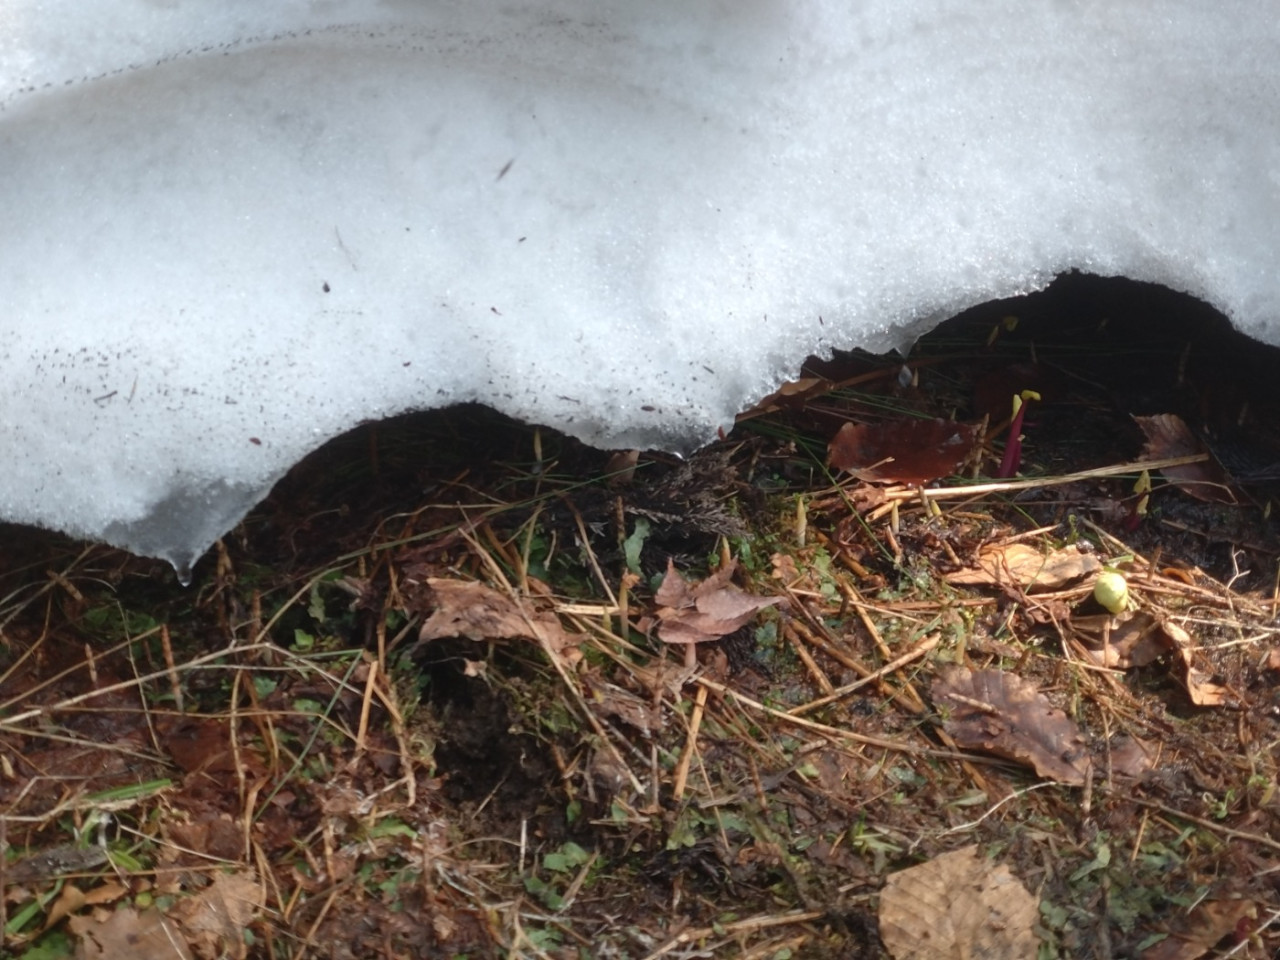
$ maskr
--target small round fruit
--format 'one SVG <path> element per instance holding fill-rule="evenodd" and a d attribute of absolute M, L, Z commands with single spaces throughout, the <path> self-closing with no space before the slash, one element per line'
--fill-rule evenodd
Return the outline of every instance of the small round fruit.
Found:
<path fill-rule="evenodd" d="M 1093 595 L 1099 604 L 1113 614 L 1119 614 L 1128 609 L 1130 602 L 1128 586 L 1124 577 L 1119 573 L 1111 571 L 1104 571 L 1098 577 L 1095 584 Z"/>

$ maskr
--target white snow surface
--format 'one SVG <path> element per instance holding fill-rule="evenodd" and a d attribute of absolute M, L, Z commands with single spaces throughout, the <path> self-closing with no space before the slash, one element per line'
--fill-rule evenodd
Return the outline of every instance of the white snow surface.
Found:
<path fill-rule="evenodd" d="M 302 455 L 363 420 L 472 400 L 606 447 L 695 448 L 797 369 L 805 355 L 848 347 L 901 348 L 939 319 L 979 302 L 1039 288 L 1069 268 L 1166 284 L 1205 299 L 1258 339 L 1280 343 L 1280 37 L 1273 5 L 1242 0 L 976 0 L 43 0 L 0 0 L 0 519 L 47 526 L 188 566 L 268 492 Z"/>

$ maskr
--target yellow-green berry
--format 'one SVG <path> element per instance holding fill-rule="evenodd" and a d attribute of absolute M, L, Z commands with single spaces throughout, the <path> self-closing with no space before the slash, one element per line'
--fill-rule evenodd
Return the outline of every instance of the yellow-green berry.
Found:
<path fill-rule="evenodd" d="M 1113 614 L 1119 614 L 1128 609 L 1130 602 L 1128 586 L 1124 577 L 1119 573 L 1111 571 L 1103 571 L 1098 577 L 1095 584 L 1093 595 L 1099 604 Z"/>

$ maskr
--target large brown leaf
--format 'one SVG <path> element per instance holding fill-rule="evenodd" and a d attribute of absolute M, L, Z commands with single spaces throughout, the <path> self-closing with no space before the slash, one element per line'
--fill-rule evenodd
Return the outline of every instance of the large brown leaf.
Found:
<path fill-rule="evenodd" d="M 1033 929 L 1039 918 L 1038 900 L 1005 865 L 991 863 L 979 855 L 974 845 L 939 856 L 926 863 L 889 875 L 880 897 L 879 924 L 882 941 L 895 960 L 953 960 L 957 958 L 985 958 L 989 960 L 1025 960 L 1036 957 L 1040 942 Z"/>
<path fill-rule="evenodd" d="M 845 423 L 829 444 L 829 463 L 834 469 L 848 472 L 863 481 L 917 483 L 927 482 L 952 474 L 974 448 L 978 430 L 972 426 L 943 419 L 905 419 L 875 424 Z"/>
<path fill-rule="evenodd" d="M 1092 555 L 1081 551 L 1074 544 L 1061 549 L 1043 552 L 1033 545 L 1022 543 L 985 546 L 980 552 L 975 566 L 957 571 L 946 576 L 948 583 L 966 585 L 989 585 L 1016 584 L 1029 592 L 1057 590 L 1101 568 L 1101 563 Z"/>
<path fill-rule="evenodd" d="M 944 729 L 962 747 L 982 750 L 1032 767 L 1042 777 L 1073 785 L 1084 784 L 1091 764 L 1080 729 L 1062 711 L 1054 707 L 1035 685 L 1013 674 L 993 669 L 971 671 L 967 668 L 951 667 L 931 687 L 932 698 L 944 717 Z"/>
<path fill-rule="evenodd" d="M 529 603 L 520 603 L 482 583 L 433 577 L 425 580 L 435 608 L 420 630 L 419 643 L 446 637 L 461 637 L 479 641 L 486 640 L 525 638 L 544 641 L 548 648 L 572 661 L 580 657 L 576 641 L 564 630 L 554 613 L 537 611 Z"/>
<path fill-rule="evenodd" d="M 1181 418 L 1173 414 L 1159 414 L 1150 417 L 1137 416 L 1133 418 L 1146 436 L 1142 457 L 1149 461 L 1210 453 L 1207 449 Z M 1241 499 L 1228 474 L 1210 454 L 1210 459 L 1200 462 L 1161 468 L 1161 473 L 1183 492 L 1201 501 L 1235 504 Z"/>

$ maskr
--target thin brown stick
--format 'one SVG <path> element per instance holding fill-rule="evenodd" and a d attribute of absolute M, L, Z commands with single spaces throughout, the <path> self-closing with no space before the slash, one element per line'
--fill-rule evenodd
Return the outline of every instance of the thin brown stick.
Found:
<path fill-rule="evenodd" d="M 838 700 L 867 685 L 875 682 L 896 671 L 905 665 L 923 656 L 935 648 L 941 640 L 941 635 L 936 633 L 927 637 L 913 649 L 877 670 L 858 680 L 831 691 L 825 696 L 787 711 L 790 715 L 799 716 Z"/>
<path fill-rule="evenodd" d="M 790 642 L 793 649 L 821 691 L 829 696 L 836 689 L 829 679 L 819 666 L 807 649 L 803 635 L 797 630 L 793 622 L 784 624 L 783 631 L 784 635 Z"/>
<path fill-rule="evenodd" d="M 1198 825 L 1232 839 L 1244 840 L 1262 845 L 1280 851 L 1280 842 L 1267 836 L 1240 831 L 1161 803 L 1135 797 L 1131 799 L 1137 804 Z"/>
<path fill-rule="evenodd" d="M 168 675 L 169 682 L 176 708 L 179 713 L 184 713 L 184 697 L 182 687 L 175 664 L 175 660 L 168 626 L 165 624 L 160 626 L 160 636 L 162 652 Z"/>
<path fill-rule="evenodd" d="M 707 700 L 708 691 L 705 686 L 699 686 L 690 718 L 688 734 L 675 773 L 672 791 L 674 801 L 678 804 L 682 801 L 686 786 L 690 764 L 697 747 L 697 740 Z"/>
<path fill-rule="evenodd" d="M 1068 484 L 1082 481 L 1208 461 L 1209 456 L 1206 452 L 1187 456 L 1148 461 L 1138 461 L 1047 477 L 992 482 L 951 487 L 918 489 L 914 488 L 888 489 L 884 495 L 891 500 L 902 501 L 912 500 L 920 497 L 922 493 L 929 500 L 954 499 Z"/>
<path fill-rule="evenodd" d="M 713 936 L 723 936 L 727 934 L 750 933 L 775 927 L 807 922 L 820 919 L 827 914 L 822 911 L 792 911 L 787 913 L 762 915 L 713 927 L 697 928 L 684 931 L 672 938 L 645 958 L 645 960 L 657 960 L 682 946 Z"/>
<path fill-rule="evenodd" d="M 986 758 L 954 751 L 939 750 L 884 738 L 866 735 L 793 716 L 784 711 L 769 707 L 724 685 L 705 677 L 696 677 L 692 681 L 749 708 L 836 741 L 843 740 L 861 743 L 903 753 L 967 761 L 982 761 Z"/>

